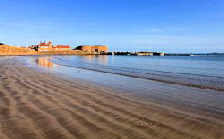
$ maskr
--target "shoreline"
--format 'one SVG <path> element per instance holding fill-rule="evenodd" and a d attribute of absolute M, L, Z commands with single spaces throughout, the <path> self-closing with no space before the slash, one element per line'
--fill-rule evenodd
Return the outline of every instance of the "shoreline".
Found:
<path fill-rule="evenodd" d="M 17 58 L 0 58 L 0 83 L 1 106 L 0 109 L 1 113 L 0 118 L 0 137 L 3 138 L 88 138 L 131 138 L 135 139 L 140 138 L 144 139 L 151 138 L 224 138 L 224 117 L 218 116 L 208 112 L 201 111 L 197 112 L 189 107 L 189 111 L 185 112 L 177 107 L 169 106 L 165 106 L 161 103 L 137 101 L 123 95 L 119 90 L 115 90 L 92 83 L 76 79 L 60 77 L 53 74 L 36 70 Z M 222 115 L 224 114 L 223 110 L 220 110 L 219 114 Z"/>

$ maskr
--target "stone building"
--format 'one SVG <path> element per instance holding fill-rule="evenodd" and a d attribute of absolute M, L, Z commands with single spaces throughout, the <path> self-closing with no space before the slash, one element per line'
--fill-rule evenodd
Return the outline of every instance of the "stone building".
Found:
<path fill-rule="evenodd" d="M 70 50 L 70 46 L 68 45 L 53 45 L 51 41 L 47 42 L 43 41 L 45 42 L 41 42 L 37 45 L 33 45 L 28 48 L 35 49 L 37 51 L 42 51 L 40 52 L 49 51 L 63 51 Z"/>
<path fill-rule="evenodd" d="M 55 51 L 63 51 L 70 50 L 70 46 L 68 45 L 55 45 L 57 46 L 53 46 L 52 50 Z"/>
<path fill-rule="evenodd" d="M 108 47 L 106 46 L 97 45 L 95 46 L 89 46 L 85 45 L 83 46 L 79 46 L 75 48 L 75 50 L 79 50 L 87 52 L 108 52 Z"/>
<path fill-rule="evenodd" d="M 43 43 L 41 42 L 37 45 L 38 47 L 38 51 L 52 51 L 53 47 L 53 45 L 51 41 L 47 42 L 44 41 Z"/>

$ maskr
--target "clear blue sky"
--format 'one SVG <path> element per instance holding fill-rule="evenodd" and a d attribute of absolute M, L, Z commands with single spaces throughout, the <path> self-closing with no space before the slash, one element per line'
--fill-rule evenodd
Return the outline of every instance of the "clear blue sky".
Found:
<path fill-rule="evenodd" d="M 83 45 L 108 45 L 111 51 L 139 51 L 144 50 L 148 51 L 171 52 L 224 52 L 224 0 L 0 0 L 0 42 L 12 45 L 29 45 L 36 44 L 42 40 L 51 40 L 55 44 L 68 44 L 72 46 Z"/>

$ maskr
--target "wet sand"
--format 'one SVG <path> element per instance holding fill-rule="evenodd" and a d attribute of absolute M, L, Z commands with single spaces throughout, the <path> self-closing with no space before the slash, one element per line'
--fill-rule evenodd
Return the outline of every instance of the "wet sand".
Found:
<path fill-rule="evenodd" d="M 194 109 L 189 107 L 187 111 L 179 106 L 174 107 L 173 105 L 166 106 L 161 103 L 138 101 L 138 100 L 123 96 L 121 92 L 80 80 L 61 77 L 34 69 L 27 66 L 25 62 L 12 57 L 4 57 L 0 59 L 0 130 L 0 138 L 24 139 L 25 138 L 50 138 L 54 139 L 58 138 L 85 139 L 112 139 L 116 138 L 131 139 L 170 138 L 206 138 L 210 139 L 215 138 L 220 139 L 224 138 L 224 114 L 222 109 L 215 113 L 201 111 L 199 112 Z"/>

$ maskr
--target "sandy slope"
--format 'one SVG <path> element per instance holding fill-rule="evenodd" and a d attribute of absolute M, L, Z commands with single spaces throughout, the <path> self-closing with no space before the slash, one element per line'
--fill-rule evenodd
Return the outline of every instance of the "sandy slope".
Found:
<path fill-rule="evenodd" d="M 0 138 L 12 138 L 16 139 L 33 138 L 50 138 L 54 139 L 59 138 L 99 139 L 130 138 L 135 139 L 166 138 L 224 138 L 224 133 L 223 118 L 215 119 L 211 117 L 207 117 L 192 113 L 187 115 L 178 111 L 173 110 L 171 111 L 165 107 L 154 104 L 147 104 L 131 100 L 118 95 L 113 95 L 113 90 L 108 89 L 81 81 L 61 78 L 27 67 L 24 63 L 14 58 L 0 58 Z"/>
<path fill-rule="evenodd" d="M 0 45 L 0 55 L 31 55 L 38 54 L 34 51 L 36 50 L 32 50 L 27 48 L 22 48 L 13 46 L 5 45 Z"/>

